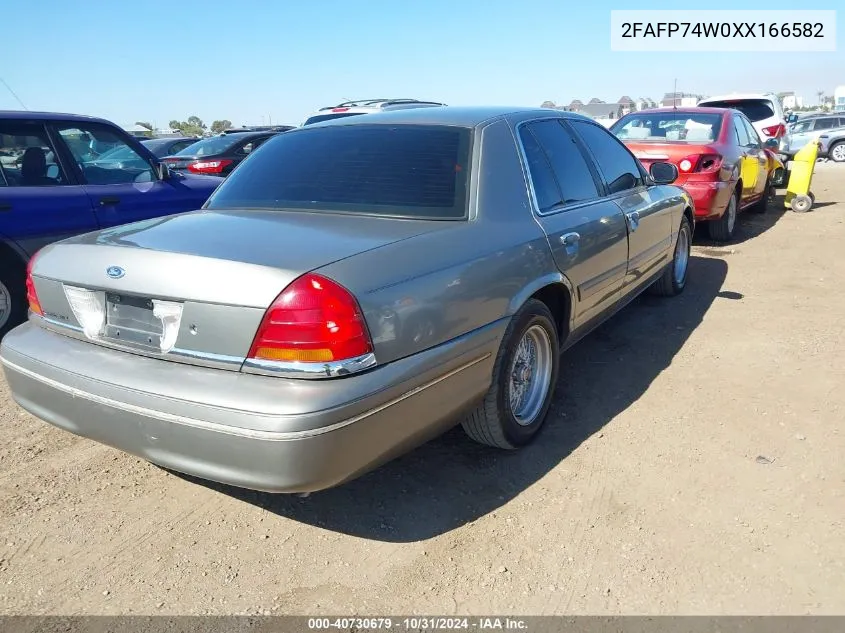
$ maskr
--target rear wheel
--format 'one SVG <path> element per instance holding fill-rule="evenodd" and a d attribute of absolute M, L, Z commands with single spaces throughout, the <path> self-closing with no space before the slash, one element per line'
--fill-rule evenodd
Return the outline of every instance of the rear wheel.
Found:
<path fill-rule="evenodd" d="M 737 190 L 731 198 L 723 215 L 717 220 L 710 221 L 708 224 L 708 231 L 710 236 L 714 241 L 725 242 L 729 241 L 734 237 L 737 221 L 739 192 Z"/>
<path fill-rule="evenodd" d="M 468 436 L 482 444 L 505 449 L 515 449 L 530 443 L 541 429 L 551 403 L 559 369 L 559 341 L 554 319 L 548 307 L 538 300 L 530 299 L 513 318 L 506 332 L 495 362 L 492 383 L 482 403 L 461 422 Z"/>
<path fill-rule="evenodd" d="M 667 266 L 661 277 L 651 286 L 650 291 L 654 294 L 670 297 L 680 294 L 685 288 L 692 241 L 692 229 L 688 218 L 683 216 L 680 226 L 673 258 L 669 266 Z"/>
<path fill-rule="evenodd" d="M 845 162 L 845 141 L 841 141 L 836 143 L 829 148 L 828 157 L 835 162 Z"/>

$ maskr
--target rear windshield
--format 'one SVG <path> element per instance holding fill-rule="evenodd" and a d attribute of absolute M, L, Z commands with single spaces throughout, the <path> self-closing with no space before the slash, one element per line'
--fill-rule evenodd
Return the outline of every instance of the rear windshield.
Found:
<path fill-rule="evenodd" d="M 713 142 L 718 138 L 722 123 L 722 115 L 710 113 L 693 113 L 678 111 L 672 112 L 630 114 L 617 121 L 610 129 L 620 140 L 634 140 L 641 141 L 702 143 Z"/>
<path fill-rule="evenodd" d="M 219 154 L 224 152 L 235 145 L 237 141 L 244 137 L 244 135 L 224 135 L 201 140 L 188 146 L 174 155 L 177 156 L 207 156 Z"/>
<path fill-rule="evenodd" d="M 743 100 L 735 100 L 709 101 L 700 103 L 701 106 L 721 108 L 730 108 L 741 111 L 750 121 L 755 122 L 761 121 L 775 116 L 775 111 L 771 102 L 765 99 L 745 99 Z"/>
<path fill-rule="evenodd" d="M 471 134 L 469 129 L 443 126 L 403 125 L 342 125 L 302 129 L 277 136 L 268 141 L 222 184 L 208 202 L 207 208 L 258 208 L 345 212 L 425 219 L 460 219 L 466 215 Z"/>
<path fill-rule="evenodd" d="M 335 113 L 320 115 L 315 115 L 307 119 L 303 124 L 303 126 L 330 120 L 335 119 L 366 114 L 366 112 L 344 112 L 342 113 Z"/>

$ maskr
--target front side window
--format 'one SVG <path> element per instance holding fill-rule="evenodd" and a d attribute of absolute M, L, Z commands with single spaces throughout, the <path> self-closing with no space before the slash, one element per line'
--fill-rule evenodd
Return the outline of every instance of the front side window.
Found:
<path fill-rule="evenodd" d="M 574 203 L 597 198 L 599 194 L 594 178 L 582 153 L 568 130 L 564 128 L 560 120 L 547 120 L 529 124 L 528 127 L 534 135 L 548 157 L 560 188 L 564 204 Z"/>
<path fill-rule="evenodd" d="M 612 133 L 597 124 L 579 120 L 575 120 L 570 123 L 593 155 L 606 182 L 609 194 L 620 193 L 637 187 L 643 184 L 642 174 L 634 157 Z"/>
<path fill-rule="evenodd" d="M 814 121 L 812 120 L 807 120 L 803 121 L 797 122 L 791 126 L 790 133 L 803 133 L 808 132 L 812 130 Z"/>
<path fill-rule="evenodd" d="M 467 212 L 471 135 L 469 128 L 429 125 L 349 125 L 305 128 L 271 137 L 264 145 L 263 149 L 237 170 L 220 186 L 208 201 L 207 208 L 213 209 L 246 207 L 278 210 L 293 209 L 298 210 L 355 213 L 426 219 L 463 219 Z"/>
<path fill-rule="evenodd" d="M 32 187 L 55 186 L 69 183 L 58 162 L 55 151 L 44 126 L 30 123 L 18 123 L 14 121 L 0 122 L 0 168 L 3 174 L 0 181 L 8 186 Z"/>
<path fill-rule="evenodd" d="M 151 164 L 114 131 L 105 126 L 94 124 L 79 125 L 74 123 L 60 126 L 59 133 L 69 149 L 81 171 L 85 182 L 90 185 L 107 185 L 149 182 L 156 180 L 155 172 Z M 120 156 L 121 160 L 108 159 L 116 154 Z"/>

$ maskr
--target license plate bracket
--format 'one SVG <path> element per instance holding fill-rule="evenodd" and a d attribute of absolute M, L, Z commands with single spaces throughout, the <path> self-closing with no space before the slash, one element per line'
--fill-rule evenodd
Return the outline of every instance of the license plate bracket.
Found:
<path fill-rule="evenodd" d="M 152 299 L 128 295 L 124 295 L 108 292 L 105 297 L 106 301 L 106 323 L 102 337 L 118 343 L 155 351 L 159 351 L 164 331 L 164 326 L 161 319 L 154 314 L 155 306 Z"/>

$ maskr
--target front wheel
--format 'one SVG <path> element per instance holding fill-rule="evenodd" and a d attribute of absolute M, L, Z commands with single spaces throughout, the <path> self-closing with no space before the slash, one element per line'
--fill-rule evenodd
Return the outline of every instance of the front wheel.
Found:
<path fill-rule="evenodd" d="M 829 148 L 828 156 L 832 161 L 840 163 L 845 161 L 845 141 L 841 141 L 836 143 Z"/>
<path fill-rule="evenodd" d="M 672 261 L 666 268 L 660 278 L 649 288 L 653 294 L 670 297 L 678 295 L 684 290 L 687 280 L 688 266 L 691 252 L 692 236 L 692 228 L 689 220 L 685 215 L 682 217 Z"/>
<path fill-rule="evenodd" d="M 503 449 L 515 449 L 526 445 L 534 439 L 542 427 L 552 400 L 559 370 L 559 341 L 554 319 L 548 307 L 541 301 L 530 299 L 514 316 L 506 332 L 495 362 L 492 383 L 482 403 L 462 421 L 462 426 L 469 437 L 480 443 Z"/>

